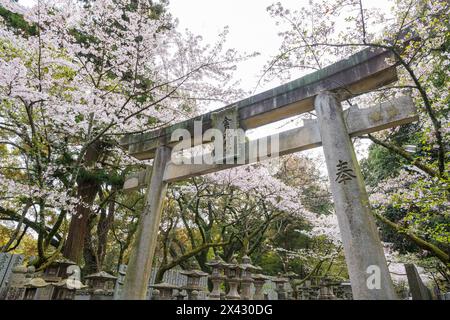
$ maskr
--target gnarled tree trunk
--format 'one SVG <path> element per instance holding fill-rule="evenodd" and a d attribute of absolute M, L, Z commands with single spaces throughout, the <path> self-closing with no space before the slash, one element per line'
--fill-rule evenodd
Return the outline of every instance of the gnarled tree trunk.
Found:
<path fill-rule="evenodd" d="M 83 251 L 86 234 L 88 230 L 88 224 L 90 216 L 92 213 L 92 205 L 100 188 L 99 182 L 94 179 L 82 175 L 78 180 L 78 187 L 77 196 L 82 202 L 76 208 L 76 212 L 72 217 L 69 228 L 69 230 L 63 253 L 64 257 L 80 264 L 83 256 Z M 89 146 L 84 159 L 84 168 L 92 167 L 98 159 L 101 153 L 99 140 Z"/>

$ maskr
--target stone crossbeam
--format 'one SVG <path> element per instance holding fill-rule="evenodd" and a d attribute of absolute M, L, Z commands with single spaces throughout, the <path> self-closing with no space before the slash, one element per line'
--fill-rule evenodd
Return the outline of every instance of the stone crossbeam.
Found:
<path fill-rule="evenodd" d="M 390 101 L 385 102 L 366 108 L 352 107 L 344 111 L 344 117 L 349 134 L 352 137 L 359 136 L 404 124 L 416 121 L 418 119 L 412 99 L 408 96 L 403 96 Z M 309 120 L 301 127 L 285 131 L 278 134 L 279 144 L 279 156 L 305 150 L 321 146 L 321 139 L 319 127 L 316 120 Z M 218 171 L 238 166 L 243 164 L 183 164 L 179 165 L 169 162 L 166 167 L 163 179 L 167 182 L 173 182 L 196 176 Z M 124 186 L 124 191 L 130 191 L 142 188 L 148 185 L 149 177 L 149 172 L 144 170 L 126 178 Z M 260 159 L 250 159 L 248 152 L 249 148 L 248 145 L 255 142 L 247 141 L 245 150 L 247 151 L 245 165 Z M 268 151 L 272 140 L 265 137 L 256 140 L 262 140 L 269 141 Z M 191 163 L 196 163 L 192 158 Z"/>
<path fill-rule="evenodd" d="M 390 52 L 378 49 L 368 48 L 334 64 L 295 80 L 214 111 L 215 113 L 237 108 L 239 127 L 245 130 L 250 129 L 314 110 L 314 97 L 323 90 L 333 91 L 338 94 L 340 101 L 381 87 L 397 80 L 396 65 L 388 62 L 392 57 Z M 194 118 L 157 130 L 142 134 L 127 135 L 121 141 L 121 146 L 128 151 L 130 155 L 142 160 L 153 158 L 157 147 L 161 145 L 172 146 L 171 135 L 177 128 L 188 129 L 193 137 L 194 121 L 201 121 L 203 132 L 212 127 L 212 112 Z"/>

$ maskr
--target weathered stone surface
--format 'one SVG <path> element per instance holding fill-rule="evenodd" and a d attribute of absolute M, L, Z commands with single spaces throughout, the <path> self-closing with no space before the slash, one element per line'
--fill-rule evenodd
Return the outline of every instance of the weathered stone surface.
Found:
<path fill-rule="evenodd" d="M 144 300 L 147 294 L 147 288 L 151 273 L 151 269 L 157 240 L 157 236 L 160 223 L 163 204 L 167 188 L 167 183 L 163 181 L 163 176 L 167 162 L 169 161 L 171 152 L 170 148 L 163 146 L 157 149 L 156 156 L 154 160 L 150 182 L 146 197 L 145 207 L 139 222 L 138 232 L 135 241 L 128 266 L 121 298 L 125 300 L 133 299 Z"/>
<path fill-rule="evenodd" d="M 141 188 L 145 185 L 148 185 L 150 181 L 151 175 L 151 170 L 152 169 L 148 168 L 145 170 L 143 170 L 126 177 L 123 188 L 124 191 L 129 192 L 140 189 Z"/>
<path fill-rule="evenodd" d="M 430 291 L 425 285 L 422 281 L 418 272 L 416 268 L 413 264 L 405 264 L 405 269 L 412 298 L 414 300 L 432 300 L 432 296 Z"/>
<path fill-rule="evenodd" d="M 391 127 L 415 121 L 418 119 L 412 99 L 408 96 L 403 96 L 394 100 L 377 104 L 368 108 L 359 109 L 358 107 L 348 109 L 344 111 L 344 117 L 348 131 L 351 137 L 378 131 Z M 279 141 L 279 155 L 283 155 L 321 146 L 321 140 L 319 127 L 316 120 L 306 122 L 303 127 L 293 129 L 282 132 L 278 135 Z M 209 165 L 205 164 L 177 165 L 170 162 L 168 163 L 164 177 L 165 181 L 172 182 L 207 173 L 218 171 L 237 166 L 237 164 L 215 164 Z M 127 178 L 123 188 L 127 191 L 131 191 L 146 186 L 148 182 L 149 173 L 144 170 Z M 251 163 L 259 159 L 250 160 L 248 153 L 250 141 L 245 145 L 246 153 L 245 164 Z M 268 150 L 270 150 L 270 141 L 276 136 L 272 136 L 269 140 Z M 190 163 L 195 163 L 193 159 Z"/>
<path fill-rule="evenodd" d="M 379 236 L 371 211 L 368 197 L 361 172 L 344 119 L 341 105 L 333 94 L 325 92 L 318 95 L 315 101 L 315 107 L 318 118 L 323 146 L 335 209 L 338 220 L 347 265 L 351 282 L 354 299 L 373 300 L 386 300 L 397 299 L 387 265 Z"/>
<path fill-rule="evenodd" d="M 380 87 L 397 80 L 395 65 L 391 65 L 386 62 L 387 58 L 392 58 L 391 53 L 383 50 L 368 48 L 347 58 L 320 70 L 285 84 L 232 104 L 216 111 L 220 112 L 228 108 L 237 108 L 240 127 L 246 130 L 294 116 L 315 109 L 313 104 L 315 95 L 324 90 L 338 90 L 340 100 L 361 94 Z M 203 132 L 212 127 L 211 112 L 158 130 L 142 134 L 125 136 L 120 143 L 132 155 L 139 159 L 152 159 L 156 149 L 159 145 L 169 145 L 172 132 L 179 128 L 188 129 L 193 136 L 194 130 L 194 121 L 202 121 Z"/>

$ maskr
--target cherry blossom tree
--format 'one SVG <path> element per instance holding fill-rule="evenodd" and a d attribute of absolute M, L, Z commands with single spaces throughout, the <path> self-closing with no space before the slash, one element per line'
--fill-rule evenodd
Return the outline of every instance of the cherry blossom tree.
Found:
<path fill-rule="evenodd" d="M 145 132 L 193 115 L 207 103 L 213 101 L 230 102 L 242 94 L 231 80 L 236 61 L 246 58 L 233 50 L 223 51 L 227 30 L 220 34 L 216 45 L 203 45 L 201 38 L 187 32 L 181 33 L 176 30 L 176 22 L 164 8 L 149 1 L 116 0 L 76 1 L 39 1 L 30 8 L 23 7 L 12 1 L 2 0 L 0 6 L 22 17 L 24 23 L 13 27 L 8 20 L 3 20 L 0 32 L 0 93 L 1 97 L 0 120 L 1 143 L 6 146 L 1 174 L 1 215 L 20 222 L 31 221 L 38 236 L 38 265 L 42 265 L 53 253 L 63 250 L 66 257 L 80 262 L 89 219 L 96 210 L 96 204 L 107 205 L 118 192 L 125 166 L 137 163 L 118 148 L 117 140 L 124 134 Z M 67 239 L 58 243 L 58 248 L 50 249 L 55 239 Z M 101 196 L 105 201 L 97 201 Z"/>

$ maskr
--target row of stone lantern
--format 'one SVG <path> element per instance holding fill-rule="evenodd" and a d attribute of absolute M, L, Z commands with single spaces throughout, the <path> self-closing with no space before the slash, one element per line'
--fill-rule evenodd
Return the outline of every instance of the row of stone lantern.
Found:
<path fill-rule="evenodd" d="M 297 286 L 298 299 L 303 300 L 351 300 L 352 296 L 350 283 L 343 283 L 326 279 L 321 279 L 317 284 L 313 284 L 308 280 L 301 286 Z"/>
<path fill-rule="evenodd" d="M 81 282 L 74 280 L 68 282 L 66 275 L 67 268 L 75 263 L 65 259 L 60 259 L 52 262 L 43 272 L 35 272 L 35 267 L 16 266 L 13 270 L 7 286 L 6 300 L 70 300 L 74 298 L 76 288 L 83 288 L 84 286 Z"/>
<path fill-rule="evenodd" d="M 209 294 L 209 300 L 216 300 L 225 299 L 232 300 L 263 300 L 267 298 L 262 288 L 268 279 L 274 283 L 279 300 L 292 299 L 292 291 L 286 291 L 286 284 L 290 281 L 292 287 L 296 289 L 296 299 L 305 300 L 319 300 L 352 299 L 350 283 L 341 283 L 327 279 L 306 280 L 301 286 L 295 286 L 296 274 L 290 273 L 277 277 L 270 277 L 260 274 L 262 268 L 252 265 L 250 258 L 245 254 L 240 264 L 235 257 L 229 264 L 225 262 L 217 256 L 206 264 L 212 268 L 211 275 L 199 270 L 184 270 L 179 272 L 187 277 L 187 284 L 181 287 L 167 283 L 161 283 L 150 286 L 153 290 L 153 299 L 171 299 L 184 300 L 186 296 L 190 300 L 197 300 L 204 289 L 200 283 L 202 278 L 208 276 L 213 285 L 212 290 Z M 9 300 L 23 299 L 28 300 L 70 300 L 74 299 L 93 300 L 113 300 L 114 284 L 117 278 L 103 271 L 92 274 L 85 277 L 86 285 L 71 277 L 67 271 L 74 263 L 64 258 L 53 262 L 42 272 L 35 272 L 34 267 L 15 266 L 8 284 L 5 298 Z M 226 294 L 220 290 L 222 283 L 227 283 L 229 289 Z M 254 294 L 252 288 L 252 283 L 254 287 Z"/>
<path fill-rule="evenodd" d="M 241 300 L 262 299 L 264 298 L 263 285 L 268 278 L 260 274 L 262 268 L 253 265 L 249 256 L 243 256 L 240 265 L 234 257 L 230 263 L 226 263 L 216 255 L 214 259 L 206 264 L 212 268 L 212 273 L 209 278 L 213 284 L 213 289 L 208 297 L 212 300 L 217 300 L 221 298 L 220 286 L 224 281 L 229 285 L 229 290 L 225 297 L 228 300 Z M 255 287 L 255 294 L 252 294 L 252 283 Z M 238 290 L 240 284 L 240 294 Z"/>
<path fill-rule="evenodd" d="M 8 283 L 4 299 L 9 300 L 71 300 L 76 299 L 76 295 L 79 299 L 102 300 L 112 299 L 116 277 L 102 271 L 85 277 L 87 285 L 83 284 L 80 280 L 73 276 L 76 271 L 75 263 L 66 259 L 59 259 L 54 261 L 41 272 L 36 272 L 34 267 L 17 266 L 13 268 L 11 276 Z"/>
<path fill-rule="evenodd" d="M 199 270 L 183 270 L 179 272 L 187 277 L 187 281 L 186 285 L 181 287 L 164 282 L 150 286 L 153 290 L 152 295 L 152 299 L 178 299 L 182 300 L 186 297 L 182 292 L 187 292 L 187 300 L 197 300 L 200 294 L 204 289 L 200 284 L 201 278 L 208 276 L 212 284 L 212 289 L 208 296 L 209 300 L 219 300 L 223 299 L 232 300 L 263 300 L 265 297 L 263 290 L 264 283 L 271 278 L 260 274 L 261 268 L 253 265 L 251 259 L 246 254 L 239 264 L 235 256 L 230 263 L 226 263 L 217 254 L 213 259 L 206 263 L 212 270 L 211 275 Z M 221 285 L 225 283 L 228 285 L 229 289 L 226 294 L 221 291 Z M 252 284 L 256 290 L 252 293 Z"/>

